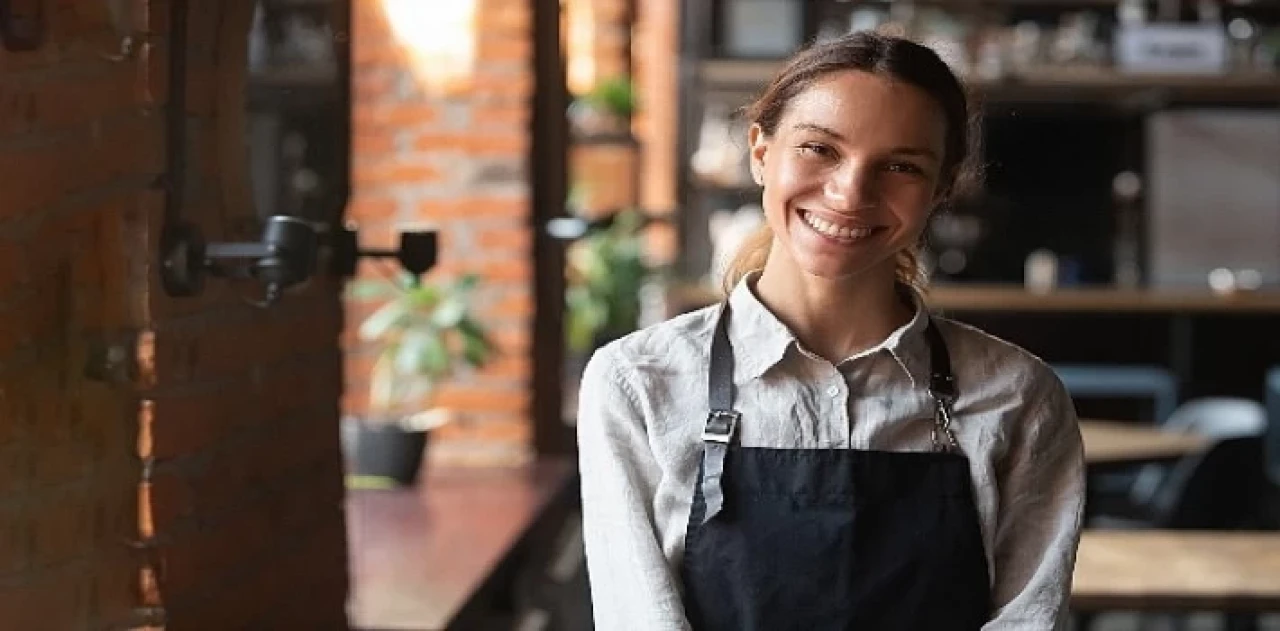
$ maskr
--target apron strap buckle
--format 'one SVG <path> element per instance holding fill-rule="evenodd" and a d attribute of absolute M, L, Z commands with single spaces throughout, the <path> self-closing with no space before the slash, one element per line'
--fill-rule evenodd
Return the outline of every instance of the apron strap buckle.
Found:
<path fill-rule="evenodd" d="M 703 441 L 728 445 L 731 441 L 741 417 L 739 412 L 732 410 L 711 410 L 702 434 Z"/>

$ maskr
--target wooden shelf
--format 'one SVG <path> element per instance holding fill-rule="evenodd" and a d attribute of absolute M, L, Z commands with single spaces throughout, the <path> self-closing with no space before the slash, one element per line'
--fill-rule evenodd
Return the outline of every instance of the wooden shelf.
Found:
<path fill-rule="evenodd" d="M 1032 293 L 1017 285 L 936 285 L 929 290 L 926 299 L 930 307 L 944 313 L 965 312 L 1088 313 L 1108 312 L 1121 313 L 1164 313 L 1187 312 L 1210 313 L 1280 313 L 1280 291 L 1244 292 L 1221 296 L 1207 291 L 1148 289 L 1125 290 L 1105 287 L 1060 289 L 1046 294 Z M 713 304 L 723 296 L 716 288 L 693 284 L 671 286 L 666 294 L 673 314 Z"/>
<path fill-rule="evenodd" d="M 980 100 L 990 104 L 1017 102 L 1068 102 L 1122 100 L 1134 98 L 1184 102 L 1251 102 L 1280 104 L 1280 73 L 1242 73 L 1219 75 L 1183 75 L 1127 74 L 1106 70 L 1087 69 L 1064 71 L 1046 70 L 1031 76 L 993 81 L 971 78 L 967 82 Z M 782 61 L 764 60 L 712 59 L 701 62 L 699 75 L 705 91 L 749 94 L 761 90 L 782 67 Z"/>
<path fill-rule="evenodd" d="M 989 285 L 958 286 L 938 285 L 929 290 L 927 300 L 932 307 L 948 312 L 973 311 L 1070 312 L 1231 312 L 1280 313 L 1280 292 L 1272 291 L 1244 292 L 1228 295 L 1220 295 L 1201 290 L 1145 289 L 1129 290 L 1105 287 L 1087 288 L 1065 288 L 1042 294 L 1030 292 L 1019 286 Z"/>

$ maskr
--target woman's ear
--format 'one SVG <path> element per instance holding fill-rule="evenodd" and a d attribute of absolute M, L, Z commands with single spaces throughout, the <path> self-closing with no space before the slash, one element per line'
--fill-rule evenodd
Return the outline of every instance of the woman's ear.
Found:
<path fill-rule="evenodd" d="M 763 177 L 765 160 L 769 143 L 767 136 L 759 125 L 753 123 L 748 130 L 748 141 L 750 145 L 750 167 L 753 179 L 756 184 L 762 186 L 764 181 Z"/>

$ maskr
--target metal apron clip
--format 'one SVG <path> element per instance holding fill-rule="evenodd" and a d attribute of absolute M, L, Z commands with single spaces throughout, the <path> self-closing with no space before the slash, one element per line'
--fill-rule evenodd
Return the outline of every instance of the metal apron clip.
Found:
<path fill-rule="evenodd" d="M 926 334 L 930 348 L 930 374 L 929 395 L 933 399 L 935 409 L 933 426 L 931 430 L 931 440 L 934 452 L 959 452 L 959 446 L 952 428 L 952 407 L 957 397 L 957 393 L 948 350 L 944 340 L 931 318 L 926 326 Z"/>

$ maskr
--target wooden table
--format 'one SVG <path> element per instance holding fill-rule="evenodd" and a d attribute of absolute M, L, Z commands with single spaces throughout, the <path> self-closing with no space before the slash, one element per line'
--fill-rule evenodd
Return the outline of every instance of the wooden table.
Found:
<path fill-rule="evenodd" d="M 1138 530 L 1134 531 L 1086 530 L 1083 534 L 1076 566 L 1071 601 L 1073 609 L 1081 611 L 1132 610 L 1161 611 L 1213 611 L 1255 613 L 1280 611 L 1280 532 L 1215 532 Z"/>
<path fill-rule="evenodd" d="M 1121 466 L 1175 460 L 1195 453 L 1209 446 L 1210 440 L 1202 436 L 1164 431 L 1156 426 L 1124 422 L 1082 419 L 1080 425 L 1084 446 L 1086 461 L 1090 467 Z"/>
<path fill-rule="evenodd" d="M 477 599 L 517 548 L 527 539 L 548 512 L 550 506 L 571 492 L 572 466 L 565 460 L 547 460 L 519 468 L 446 470 L 432 468 L 424 472 L 424 482 L 418 489 L 348 491 L 347 515 L 351 592 L 349 608 L 352 629 L 436 631 L 450 628 Z"/>

